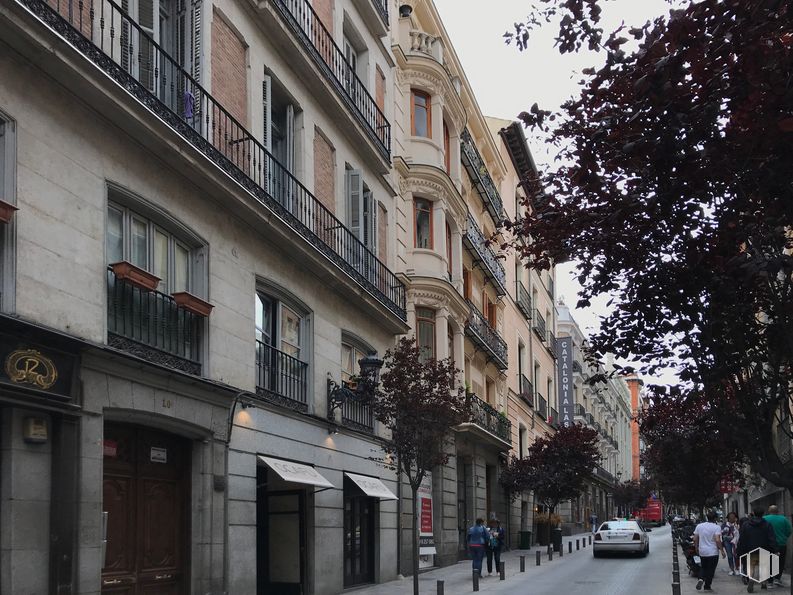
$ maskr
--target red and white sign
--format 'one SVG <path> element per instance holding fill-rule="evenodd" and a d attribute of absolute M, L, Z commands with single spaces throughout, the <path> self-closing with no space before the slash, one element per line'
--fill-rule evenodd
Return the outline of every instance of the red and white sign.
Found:
<path fill-rule="evenodd" d="M 419 512 L 420 516 L 419 529 L 419 552 L 420 556 L 430 556 L 436 554 L 436 549 L 434 544 L 433 527 L 432 498 L 432 478 L 430 473 L 427 473 L 418 489 L 417 496 L 419 503 Z M 429 566 L 434 565 L 434 561 L 430 560 Z"/>

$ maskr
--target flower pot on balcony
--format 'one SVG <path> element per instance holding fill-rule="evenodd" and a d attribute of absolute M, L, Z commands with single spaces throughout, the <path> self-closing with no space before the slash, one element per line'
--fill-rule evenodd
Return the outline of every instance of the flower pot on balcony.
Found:
<path fill-rule="evenodd" d="M 172 294 L 177 306 L 199 316 L 206 317 L 210 314 L 214 306 L 202 299 L 188 292 L 185 291 L 181 292 L 176 292 Z"/>
<path fill-rule="evenodd" d="M 160 278 L 138 267 L 127 261 L 121 261 L 110 265 L 110 266 L 116 278 L 127 282 L 134 286 L 146 291 L 154 291 L 160 282 Z"/>
<path fill-rule="evenodd" d="M 0 200 L 0 222 L 7 224 L 11 221 L 13 215 L 18 209 L 17 207 L 5 201 Z"/>

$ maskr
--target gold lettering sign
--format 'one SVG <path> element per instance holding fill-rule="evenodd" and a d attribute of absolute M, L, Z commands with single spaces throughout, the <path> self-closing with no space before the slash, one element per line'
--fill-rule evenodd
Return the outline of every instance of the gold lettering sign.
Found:
<path fill-rule="evenodd" d="M 13 351 L 7 357 L 5 363 L 5 370 L 11 382 L 30 384 L 45 390 L 54 385 L 58 376 L 57 370 L 51 360 L 35 349 Z"/>

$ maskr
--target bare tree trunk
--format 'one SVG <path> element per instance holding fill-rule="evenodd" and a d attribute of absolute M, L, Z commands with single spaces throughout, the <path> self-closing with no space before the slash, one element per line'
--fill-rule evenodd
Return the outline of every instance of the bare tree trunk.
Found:
<path fill-rule="evenodd" d="M 413 577 L 413 589 L 414 595 L 419 595 L 419 537 L 418 514 L 418 500 L 417 498 L 418 486 L 411 485 L 413 501 L 412 506 L 412 555 Z"/>

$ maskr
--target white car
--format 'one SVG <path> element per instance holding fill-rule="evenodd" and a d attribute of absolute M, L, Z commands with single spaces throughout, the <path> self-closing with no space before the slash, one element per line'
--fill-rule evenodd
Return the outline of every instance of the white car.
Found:
<path fill-rule="evenodd" d="M 598 557 L 604 553 L 637 553 L 644 557 L 649 553 L 649 536 L 637 521 L 631 520 L 614 520 L 603 523 L 594 535 L 593 540 L 593 556 Z"/>

